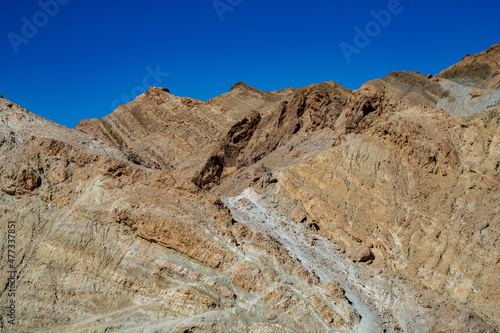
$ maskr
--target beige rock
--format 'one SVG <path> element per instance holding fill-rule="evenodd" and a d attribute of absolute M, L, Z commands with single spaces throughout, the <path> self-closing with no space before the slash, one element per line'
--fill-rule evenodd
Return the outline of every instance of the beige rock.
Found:
<path fill-rule="evenodd" d="M 297 208 L 293 210 L 290 216 L 291 220 L 295 222 L 296 223 L 301 223 L 306 221 L 308 219 L 304 210 L 300 208 Z"/>
<path fill-rule="evenodd" d="M 446 69 L 439 74 L 439 77 L 451 80 L 464 85 L 482 89 L 496 90 L 500 90 L 500 43 L 497 43 L 484 51 L 474 55 L 465 57 L 458 63 Z"/>
<path fill-rule="evenodd" d="M 411 72 L 394 72 L 352 91 L 332 82 L 266 93 L 239 82 L 227 93 L 206 102 L 172 95 L 167 89 L 154 87 L 103 119 L 84 120 L 72 130 L 35 115 L 5 99 L 0 99 L 0 243 L 8 244 L 8 221 L 16 221 L 16 253 L 14 264 L 18 272 L 16 296 L 22 303 L 17 312 L 19 331 L 138 332 L 150 329 L 172 332 L 290 332 L 355 331 L 359 326 L 379 325 L 386 330 L 418 328 L 430 332 L 493 332 L 500 326 L 498 249 L 500 185 L 499 104 L 472 116 L 455 116 L 433 107 L 449 94 L 440 80 Z M 477 55 L 468 57 L 439 76 L 481 89 L 498 89 L 498 44 Z M 222 200 L 235 199 L 251 186 L 251 201 L 239 202 L 246 211 L 268 209 L 254 223 L 238 221 Z M 7 284 L 9 265 L 0 265 L 0 283 Z M 317 267 L 308 262 L 316 255 L 323 259 Z M 8 304 L 8 294 L 0 293 L 0 304 Z M 351 262 L 368 260 L 377 259 L 369 266 Z M 1 317 L 0 329 L 6 327 L 5 317 Z M 340 255 L 346 247 L 349 261 Z M 8 258 L 5 245 L 0 257 Z"/>
<path fill-rule="evenodd" d="M 70 176 L 70 174 L 63 165 L 59 165 L 46 176 L 49 180 L 49 181 L 55 184 L 59 184 L 66 181 Z"/>
<path fill-rule="evenodd" d="M 469 94 L 471 99 L 472 99 L 482 96 L 482 92 L 481 92 L 477 90 L 473 90 L 475 91 L 471 91 Z"/>
<path fill-rule="evenodd" d="M 184 327 L 175 326 L 190 317 L 188 328 L 192 330 L 225 332 L 252 329 L 274 332 L 277 324 L 285 332 L 292 330 L 320 329 L 325 326 L 323 318 L 312 316 L 310 298 L 313 292 L 321 292 L 322 287 L 303 289 L 302 274 L 299 263 L 290 259 L 280 243 L 261 233 L 233 220 L 228 210 L 217 195 L 203 192 L 188 180 L 194 175 L 158 169 L 157 165 L 127 151 L 78 131 L 68 129 L 36 116 L 13 104 L 9 109 L 0 102 L 0 132 L 7 137 L 0 146 L 1 187 L 17 197 L 1 192 L 0 241 L 7 244 L 7 221 L 16 221 L 17 235 L 16 267 L 23 272 L 17 281 L 16 297 L 31 305 L 18 308 L 18 331 L 32 332 L 47 330 L 80 332 L 84 321 L 84 330 L 92 332 L 121 329 L 141 331 L 152 325 L 163 331 L 183 331 Z M 263 301 L 267 294 L 267 283 L 278 284 L 285 281 L 290 285 L 290 298 L 303 300 L 300 307 L 290 307 L 289 314 L 268 318 L 267 303 L 278 309 L 282 305 Z M 247 321 L 246 298 L 256 299 L 252 319 Z M 8 266 L 0 267 L 0 282 L 6 283 Z M 228 309 L 235 309 L 237 315 L 226 318 Z M 8 300 L 7 293 L 2 293 L 0 300 L 4 305 Z M 302 318 L 300 327 L 292 321 L 292 317 Z M 340 300 L 347 307 L 352 309 L 345 300 Z"/>
<path fill-rule="evenodd" d="M 237 286 L 247 291 L 254 291 L 263 292 L 266 288 L 266 283 L 262 278 L 261 274 L 259 270 L 256 266 L 249 262 L 240 262 L 236 267 L 232 277 L 232 283 Z"/>
<path fill-rule="evenodd" d="M 374 259 L 374 256 L 369 247 L 365 245 L 361 245 L 363 246 L 356 247 L 351 249 L 346 252 L 346 257 L 354 261 L 359 262 L 365 262 Z"/>

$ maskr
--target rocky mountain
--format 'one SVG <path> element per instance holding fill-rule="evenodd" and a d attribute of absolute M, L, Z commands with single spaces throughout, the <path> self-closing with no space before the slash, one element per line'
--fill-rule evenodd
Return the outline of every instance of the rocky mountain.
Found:
<path fill-rule="evenodd" d="M 486 50 L 480 53 L 473 55 L 467 55 L 458 63 L 443 71 L 439 75 L 439 77 L 451 80 L 460 84 L 483 89 L 496 90 L 500 90 L 500 43 L 497 43 Z"/>
<path fill-rule="evenodd" d="M 264 92 L 239 82 L 229 92 L 206 102 L 172 95 L 167 89 L 154 87 L 102 119 L 84 120 L 73 130 L 37 116 L 1 96 L 0 101 L 0 188 L 2 263 L 9 261 L 9 220 L 16 224 L 15 258 L 11 265 L 1 265 L 1 304 L 9 303 L 10 271 L 15 271 L 17 313 L 15 326 L 3 312 L 0 321 L 1 332 L 437 332 L 497 332 L 500 327 L 500 99 L 494 85 L 497 45 L 486 51 L 466 59 L 434 78 L 413 72 L 394 72 L 352 91 L 331 81 L 296 89 Z M 473 63 L 490 68 L 486 79 L 464 81 Z"/>
<path fill-rule="evenodd" d="M 149 158 L 156 163 L 160 168 L 174 172 L 194 171 L 208 156 L 213 149 L 234 123 L 251 114 L 254 109 L 264 114 L 268 113 L 276 102 L 288 99 L 291 92 L 287 90 L 280 92 L 262 92 L 241 82 L 235 85 L 229 92 L 205 102 L 190 98 L 173 96 L 166 88 L 152 87 L 129 104 L 119 106 L 116 111 L 102 119 L 83 120 L 75 128 L 81 130 L 103 140 L 138 153 Z"/>

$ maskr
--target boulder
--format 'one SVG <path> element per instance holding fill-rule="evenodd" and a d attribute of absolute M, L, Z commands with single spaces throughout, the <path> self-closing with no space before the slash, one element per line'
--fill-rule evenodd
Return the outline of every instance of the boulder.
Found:
<path fill-rule="evenodd" d="M 481 92 L 477 90 L 473 90 L 475 91 L 471 91 L 469 94 L 471 99 L 475 99 L 474 98 L 482 96 L 482 92 Z"/>
<path fill-rule="evenodd" d="M 370 249 L 367 245 L 363 245 L 358 247 L 350 249 L 346 254 L 346 257 L 356 262 L 365 262 L 374 259 L 374 256 Z"/>

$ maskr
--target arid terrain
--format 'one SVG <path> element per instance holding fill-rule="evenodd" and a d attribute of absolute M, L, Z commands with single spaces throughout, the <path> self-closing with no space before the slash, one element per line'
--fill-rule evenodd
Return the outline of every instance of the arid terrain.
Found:
<path fill-rule="evenodd" d="M 393 72 L 351 91 L 332 81 L 266 93 L 239 81 L 229 92 L 206 101 L 172 95 L 167 88 L 154 87 L 102 119 L 82 120 L 73 130 L 43 118 L 0 96 L 0 254 L 0 304 L 9 304 L 9 271 L 16 271 L 16 325 L 11 325 L 5 311 L 0 314 L 0 332 L 436 332 L 467 333 L 499 332 L 500 323 L 500 43 L 483 52 L 466 58 L 435 76 L 411 72 Z M 16 223 L 15 262 L 8 266 L 9 220 Z"/>

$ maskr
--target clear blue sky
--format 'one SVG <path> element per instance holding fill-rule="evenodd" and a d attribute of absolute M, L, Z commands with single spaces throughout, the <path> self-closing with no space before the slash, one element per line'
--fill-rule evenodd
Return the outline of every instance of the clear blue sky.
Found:
<path fill-rule="evenodd" d="M 123 0 L 119 1 L 73 0 L 41 0 L 48 4 L 58 1 L 59 7 L 45 6 L 34 0 L 3 0 L 0 7 L 0 94 L 40 115 L 70 127 L 75 126 L 80 119 L 102 117 L 110 113 L 117 102 L 132 100 L 144 84 L 168 87 L 173 94 L 205 100 L 228 91 L 235 82 L 242 81 L 262 90 L 275 90 L 292 86 L 298 87 L 327 80 L 333 80 L 354 90 L 367 80 L 381 77 L 394 70 L 407 70 L 436 73 L 458 61 L 468 53 L 477 53 L 500 41 L 500 2 L 496 0 L 476 2 L 456 0 L 401 0 L 398 8 L 392 0 L 351 1 L 314 0 L 310 1 L 276 0 L 218 0 L 216 11 L 213 0 Z M 352 53 L 349 64 L 339 45 L 343 42 L 355 47 L 355 27 L 365 30 L 367 23 L 371 31 L 370 44 L 358 39 L 358 53 Z M 385 26 L 370 24 L 374 19 L 371 12 L 386 9 L 392 5 L 391 22 Z M 158 67 L 164 74 L 147 76 Z"/>

